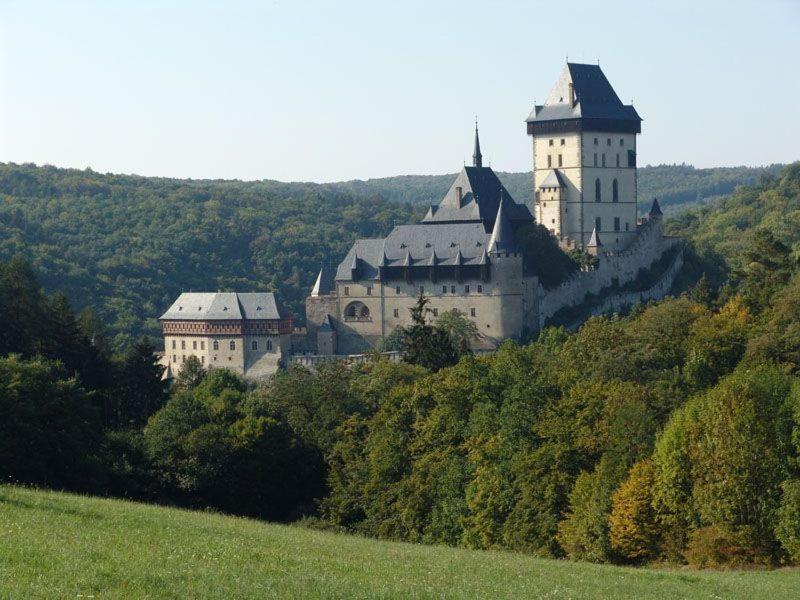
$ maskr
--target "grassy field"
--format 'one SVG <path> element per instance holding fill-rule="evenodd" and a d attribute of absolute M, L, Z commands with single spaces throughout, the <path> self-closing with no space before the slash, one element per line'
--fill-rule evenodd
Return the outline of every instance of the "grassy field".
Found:
<path fill-rule="evenodd" d="M 646 570 L 537 559 L 519 554 L 485 552 L 377 541 L 200 512 L 192 512 L 140 504 L 4 486 L 0 488 L 0 597 L 7 598 L 351 598 L 771 598 L 788 598 L 800 595 L 800 570 L 782 570 L 770 572 L 711 572 Z"/>

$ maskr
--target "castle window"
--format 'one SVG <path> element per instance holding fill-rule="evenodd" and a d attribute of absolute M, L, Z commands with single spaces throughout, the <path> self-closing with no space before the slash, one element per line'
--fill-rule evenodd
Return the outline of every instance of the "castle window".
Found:
<path fill-rule="evenodd" d="M 393 311 L 393 314 L 394 318 L 399 318 L 399 309 L 395 308 Z"/>
<path fill-rule="evenodd" d="M 176 341 L 174 340 L 172 340 L 172 349 L 176 349 Z"/>
<path fill-rule="evenodd" d="M 197 342 L 196 340 L 192 342 L 193 346 L 193 350 L 197 350 Z"/>
<path fill-rule="evenodd" d="M 627 221 L 625 224 L 625 231 L 629 231 L 629 224 Z"/>
<path fill-rule="evenodd" d="M 185 340 L 181 340 L 181 349 L 186 349 L 186 344 Z"/>
<path fill-rule="evenodd" d="M 616 167 L 620 167 L 620 156 L 617 152 L 616 157 Z"/>
<path fill-rule="evenodd" d="M 602 166 L 605 167 L 606 165 L 606 156 L 604 152 L 602 155 Z"/>
<path fill-rule="evenodd" d="M 619 232 L 620 230 L 620 221 L 619 217 L 615 217 L 614 220 L 614 230 L 615 232 Z"/>
<path fill-rule="evenodd" d="M 636 167 L 636 154 L 634 150 L 628 150 L 628 167 Z"/>
<path fill-rule="evenodd" d="M 614 202 L 618 202 L 618 182 L 616 178 L 615 178 L 612 183 L 612 201 Z"/>
<path fill-rule="evenodd" d="M 560 168 L 563 164 L 562 156 L 560 153 L 558 156 L 558 165 Z"/>
<path fill-rule="evenodd" d="M 468 293 L 470 292 L 470 287 L 469 285 L 465 285 L 465 289 L 464 287 L 465 293 L 469 294 Z"/>
<path fill-rule="evenodd" d="M 620 142 L 619 144 L 621 147 L 624 146 L 624 139 L 622 138 L 620 138 L 619 142 Z"/>
<path fill-rule="evenodd" d="M 445 294 L 447 293 L 447 286 L 445 285 L 446 286 L 442 286 L 442 293 Z"/>
<path fill-rule="evenodd" d="M 258 350 L 258 341 L 256 340 L 252 340 L 251 345 L 251 349 L 254 350 Z"/>
<path fill-rule="evenodd" d="M 214 340 L 213 343 L 213 350 L 219 350 L 219 342 L 216 340 Z"/>
<path fill-rule="evenodd" d="M 595 227 L 597 232 L 599 233 L 601 230 L 602 229 L 601 224 L 601 219 L 600 217 L 596 217 L 595 220 Z"/>
<path fill-rule="evenodd" d="M 478 293 L 482 293 L 483 292 L 483 288 L 482 285 L 478 285 L 477 287 L 477 291 Z"/>
<path fill-rule="evenodd" d="M 185 364 L 186 356 L 184 355 L 182 355 L 182 362 L 184 362 Z"/>
<path fill-rule="evenodd" d="M 272 346 L 272 340 L 267 339 L 266 346 L 267 351 L 272 351 L 273 347 Z"/>
<path fill-rule="evenodd" d="M 456 293 L 456 286 L 452 285 L 451 288 L 451 293 L 454 294 Z"/>
<path fill-rule="evenodd" d="M 595 167 L 598 166 L 598 154 L 596 153 L 594 153 L 594 165 Z"/>
<path fill-rule="evenodd" d="M 599 178 L 598 177 L 595 181 L 595 202 L 601 202 L 601 186 Z"/>
<path fill-rule="evenodd" d="M 366 294 L 368 295 L 372 295 L 372 286 L 366 286 Z"/>
<path fill-rule="evenodd" d="M 205 343 L 206 342 L 202 341 L 201 340 L 200 345 L 201 350 L 205 350 Z"/>
<path fill-rule="evenodd" d="M 350 287 L 346 286 L 344 288 L 344 294 L 345 296 L 349 296 L 349 288 Z"/>
<path fill-rule="evenodd" d="M 552 157 L 553 156 L 549 155 L 547 157 L 547 164 L 548 168 L 551 168 L 552 166 Z"/>
<path fill-rule="evenodd" d="M 553 146 L 554 144 L 554 140 L 552 139 L 547 140 L 549 141 L 549 146 Z"/>
<path fill-rule="evenodd" d="M 360 302 L 352 302 L 345 308 L 345 320 L 370 320 L 370 312 L 367 306 Z"/>
<path fill-rule="evenodd" d="M 476 315 L 476 309 L 474 308 L 470 308 L 470 315 L 471 317 L 475 317 Z"/>
<path fill-rule="evenodd" d="M 173 362 L 176 363 L 177 363 L 177 356 L 175 355 L 173 355 Z"/>
<path fill-rule="evenodd" d="M 607 145 L 610 146 L 611 146 L 612 142 L 611 143 L 611 138 L 607 138 Z"/>
<path fill-rule="evenodd" d="M 563 139 L 560 139 L 560 145 L 563 146 L 565 145 L 565 139 L 561 138 Z"/>
<path fill-rule="evenodd" d="M 594 139 L 594 145 L 598 145 L 599 143 L 598 139 L 596 136 Z"/>
<path fill-rule="evenodd" d="M 401 294 L 401 290 L 400 286 L 396 286 L 395 290 L 397 295 L 399 295 Z"/>
<path fill-rule="evenodd" d="M 236 344 L 234 340 L 231 340 L 229 344 L 229 348 L 232 352 L 233 351 L 236 349 Z"/>
<path fill-rule="evenodd" d="M 201 356 L 201 364 L 204 365 L 205 361 L 205 357 L 203 356 Z"/>
<path fill-rule="evenodd" d="M 551 220 L 552 224 L 555 224 L 555 220 L 554 218 Z"/>
<path fill-rule="evenodd" d="M 432 311 L 434 317 L 438 317 L 438 308 L 433 308 Z"/>

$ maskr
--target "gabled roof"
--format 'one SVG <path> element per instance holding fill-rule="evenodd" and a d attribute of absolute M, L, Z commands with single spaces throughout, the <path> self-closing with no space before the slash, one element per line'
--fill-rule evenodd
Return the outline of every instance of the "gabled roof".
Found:
<path fill-rule="evenodd" d="M 544 180 L 540 185 L 539 188 L 562 188 L 566 187 L 564 181 L 562 174 L 556 169 L 552 169 L 548 174 Z"/>
<path fill-rule="evenodd" d="M 511 226 L 505 214 L 504 207 L 504 200 L 501 200 L 498 208 L 492 233 L 488 246 L 490 252 L 494 252 L 503 251 L 501 252 L 513 251 L 517 248 L 513 238 L 513 234 Z"/>
<path fill-rule="evenodd" d="M 572 63 L 567 63 L 544 105 L 535 106 L 526 122 L 533 122 L 587 118 L 594 119 L 607 119 L 633 121 L 642 121 L 633 105 L 624 105 L 621 101 L 603 72 L 599 65 Z"/>
<path fill-rule="evenodd" d="M 275 320 L 285 318 L 286 315 L 273 293 L 194 293 L 190 292 L 181 294 L 178 298 L 160 318 L 162 320 L 197 320 L 201 321 L 212 320 Z"/>
<path fill-rule="evenodd" d="M 532 221 L 533 217 L 527 206 L 515 202 L 492 169 L 488 167 L 475 167 L 465 166 L 457 176 L 446 195 L 435 210 L 430 210 L 423 220 L 423 222 L 493 221 L 497 212 L 501 196 L 507 200 L 507 216 L 512 221 Z M 462 188 L 462 198 L 459 204 L 457 187 Z"/>

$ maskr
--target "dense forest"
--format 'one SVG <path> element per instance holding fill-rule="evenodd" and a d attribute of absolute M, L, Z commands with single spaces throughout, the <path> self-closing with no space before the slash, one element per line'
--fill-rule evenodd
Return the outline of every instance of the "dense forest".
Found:
<path fill-rule="evenodd" d="M 437 203 L 455 176 L 413 176 L 329 184 L 223 181 L 199 181 L 102 174 L 91 171 L 0 163 L 0 261 L 19 254 L 29 259 L 46 291 L 65 293 L 79 311 L 91 306 L 108 325 L 113 347 L 123 350 L 142 334 L 160 335 L 157 318 L 182 290 L 277 291 L 302 326 L 304 318 L 304 300 L 322 263 L 337 263 L 356 237 L 385 235 L 393 226 L 421 218 L 425 204 Z M 763 169 L 695 169 L 683 165 L 639 169 L 641 197 L 659 196 L 664 207 L 730 191 L 737 185 L 756 182 Z M 513 195 L 521 201 L 531 197 L 530 174 L 499 173 Z"/>
<path fill-rule="evenodd" d="M 686 237 L 689 260 L 686 292 L 625 314 L 591 319 L 575 333 L 548 327 L 529 345 L 508 342 L 494 355 L 474 357 L 462 340 L 470 331 L 454 315 L 432 322 L 421 297 L 410 325 L 397 336 L 406 356 L 401 364 L 379 359 L 355 367 L 331 361 L 312 373 L 296 365 L 259 384 L 247 383 L 225 370 L 204 371 L 195 360 L 167 390 L 146 339 L 119 355 L 112 351 L 100 320 L 90 311 L 76 316 L 63 296 L 43 293 L 27 263 L 20 257 L 0 266 L 0 314 L 13 316 L 0 335 L 0 477 L 5 480 L 200 507 L 391 539 L 517 551 L 591 561 L 642 564 L 664 561 L 706 567 L 800 564 L 800 166 L 799 162 L 753 186 L 740 188 L 720 203 L 691 212 L 668 225 Z"/>

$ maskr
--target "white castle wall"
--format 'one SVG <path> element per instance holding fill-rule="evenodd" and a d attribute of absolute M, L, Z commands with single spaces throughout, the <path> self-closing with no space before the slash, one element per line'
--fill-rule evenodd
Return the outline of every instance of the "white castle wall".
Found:
<path fill-rule="evenodd" d="M 538 322 L 528 324 L 531 329 L 541 329 L 547 320 L 564 307 L 576 306 L 584 302 L 588 294 L 598 295 L 604 288 L 611 287 L 615 283 L 620 286 L 635 280 L 640 270 L 648 268 L 668 250 L 680 241 L 676 238 L 665 238 L 662 234 L 662 228 L 660 219 L 646 221 L 637 227 L 637 239 L 624 251 L 603 253 L 598 256 L 598 264 L 596 268 L 577 272 L 556 288 L 546 289 L 539 283 L 536 293 L 538 310 L 531 311 L 530 315 L 536 318 Z M 640 292 L 632 292 L 634 296 Z"/>

